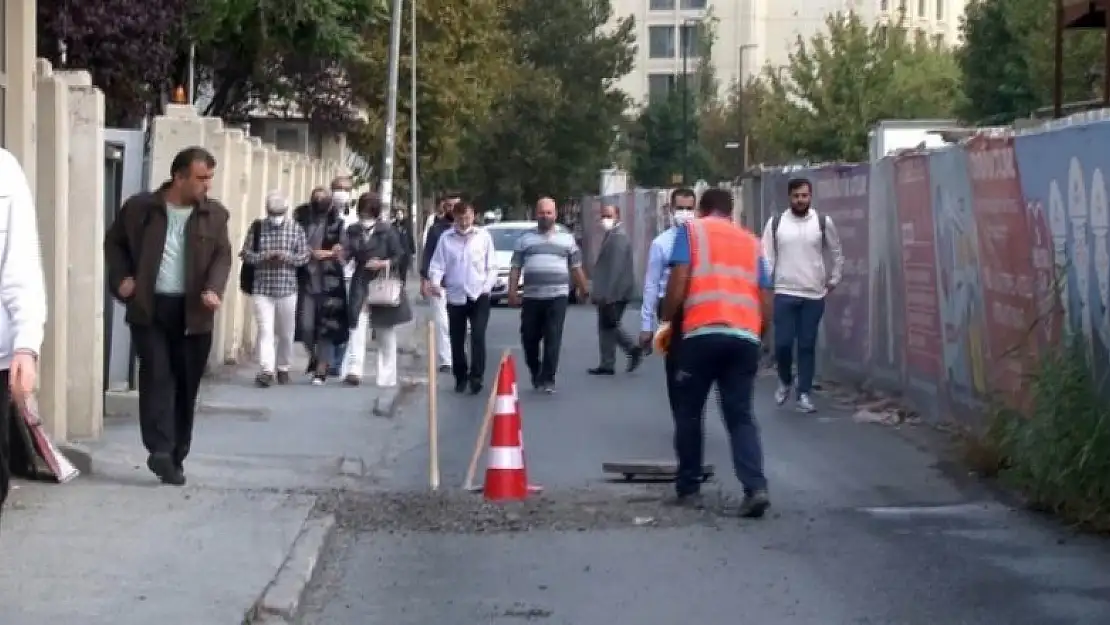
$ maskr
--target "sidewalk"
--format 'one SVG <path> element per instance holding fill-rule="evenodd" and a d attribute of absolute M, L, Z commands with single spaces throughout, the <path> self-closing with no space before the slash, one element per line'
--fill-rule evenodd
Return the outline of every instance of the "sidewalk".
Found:
<path fill-rule="evenodd" d="M 93 470 L 67 485 L 19 482 L 4 513 L 0 545 L 0 619 L 2 625 L 148 625 L 238 625 L 272 581 L 286 602 L 299 599 L 298 581 L 313 564 L 330 524 L 313 513 L 317 494 L 335 489 L 374 488 L 376 471 L 412 436 L 396 436 L 403 430 L 423 427 L 419 418 L 374 415 L 374 406 L 392 400 L 370 384 L 351 389 L 336 382 L 322 388 L 310 386 L 308 378 L 295 374 L 293 385 L 263 389 L 253 387 L 253 366 L 243 366 L 222 380 L 208 382 L 202 390 L 192 452 L 185 465 L 189 483 L 185 488 L 161 487 L 145 467 L 146 452 L 141 445 L 135 416 L 110 418 L 100 441 L 77 447 Z M 405 327 L 399 340 L 401 376 L 405 379 L 425 362 L 412 354 L 421 337 L 419 320 Z M 283 565 L 294 568 L 292 579 L 275 579 Z M 285 563 L 293 550 L 301 561 Z M 371 352 L 366 360 L 371 370 L 375 360 Z M 303 359 L 293 372 L 304 371 Z"/>

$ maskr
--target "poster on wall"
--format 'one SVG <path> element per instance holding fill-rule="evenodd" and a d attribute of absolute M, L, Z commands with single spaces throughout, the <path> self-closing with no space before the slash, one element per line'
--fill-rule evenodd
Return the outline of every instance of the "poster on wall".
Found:
<path fill-rule="evenodd" d="M 978 234 L 979 260 L 983 299 L 987 316 L 986 334 L 991 361 L 990 385 L 1000 398 L 1015 406 L 1021 405 L 1025 399 L 1026 380 L 1036 356 L 1036 343 L 1029 331 L 1036 318 L 1037 294 L 1033 257 L 1038 255 L 1034 248 L 1021 187 L 1012 138 L 980 135 L 967 143 L 968 169 Z M 1042 246 L 1042 257 L 1048 251 Z"/>
<path fill-rule="evenodd" d="M 936 233 L 936 263 L 938 296 L 943 343 L 942 355 L 943 377 L 946 393 L 954 404 L 975 410 L 979 409 L 987 394 L 987 356 L 986 319 L 980 270 L 979 243 L 970 182 L 968 178 L 969 158 L 966 151 L 956 146 L 931 152 L 928 157 L 932 210 Z"/>
<path fill-rule="evenodd" d="M 904 358 L 904 304 L 902 284 L 900 230 L 896 213 L 896 199 L 894 185 L 894 166 L 891 159 L 884 159 L 870 166 L 869 213 L 870 265 L 869 269 L 870 297 L 869 316 L 871 328 L 870 369 L 874 378 L 899 385 L 903 384 Z"/>
<path fill-rule="evenodd" d="M 902 264 L 905 293 L 905 361 L 911 384 L 924 388 L 934 387 L 942 372 L 942 344 L 940 313 L 937 289 L 937 260 L 935 234 L 927 159 L 924 154 L 908 154 L 895 160 L 895 192 L 902 253 Z"/>
<path fill-rule="evenodd" d="M 869 228 L 868 217 L 869 165 L 858 165 L 830 166 L 817 170 L 813 176 L 816 210 L 831 220 L 843 247 L 844 262 L 842 282 L 827 296 L 824 322 L 826 348 L 834 365 L 862 372 L 870 357 L 869 287 Z"/>

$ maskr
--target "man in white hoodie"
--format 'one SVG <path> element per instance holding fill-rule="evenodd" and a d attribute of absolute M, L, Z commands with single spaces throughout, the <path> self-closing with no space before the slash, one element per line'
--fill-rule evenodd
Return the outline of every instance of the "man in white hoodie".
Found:
<path fill-rule="evenodd" d="M 47 302 L 34 202 L 27 180 L 19 163 L 10 152 L 0 149 L 0 509 L 8 495 L 10 475 L 10 420 L 13 416 L 11 406 L 25 400 L 35 391 L 39 356 L 47 314 Z"/>
<path fill-rule="evenodd" d="M 780 384 L 776 393 L 776 402 L 781 406 L 789 398 L 792 389 L 796 390 L 797 408 L 800 412 L 810 413 L 816 410 L 810 395 L 815 371 L 815 349 L 826 297 L 841 281 L 843 266 L 842 247 L 832 220 L 811 208 L 812 186 L 806 178 L 794 178 L 787 183 L 791 208 L 769 219 L 762 234 L 763 255 L 771 266 L 774 278 L 773 319 L 775 356 Z M 794 388 L 793 364 L 795 345 L 798 359 L 797 384 Z M 827 256 L 832 266 L 828 267 Z"/>

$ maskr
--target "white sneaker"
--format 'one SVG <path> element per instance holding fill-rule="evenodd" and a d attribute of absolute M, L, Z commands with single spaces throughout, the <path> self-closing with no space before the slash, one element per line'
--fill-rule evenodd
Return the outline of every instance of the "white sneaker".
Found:
<path fill-rule="evenodd" d="M 796 406 L 798 411 L 804 413 L 811 413 L 816 412 L 816 408 L 812 402 L 808 393 L 799 395 Z"/>
<path fill-rule="evenodd" d="M 325 385 L 327 379 L 318 377 L 314 377 L 311 383 L 314 386 L 321 386 Z"/>
<path fill-rule="evenodd" d="M 775 394 L 775 400 L 778 405 L 783 405 L 786 401 L 789 396 L 791 388 L 789 385 L 785 385 L 780 382 Z"/>

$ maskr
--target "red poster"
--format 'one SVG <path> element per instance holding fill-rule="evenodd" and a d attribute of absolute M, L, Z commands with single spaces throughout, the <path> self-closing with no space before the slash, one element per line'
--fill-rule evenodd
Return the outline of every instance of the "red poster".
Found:
<path fill-rule="evenodd" d="M 978 234 L 980 272 L 982 283 L 984 308 L 987 317 L 986 336 L 992 363 L 990 377 L 991 388 L 1018 404 L 1024 396 L 1023 385 L 1033 360 L 1035 340 L 1028 332 L 1036 316 L 1037 280 L 1031 255 L 1032 239 L 1017 168 L 1012 138 L 978 135 L 968 143 L 968 165 L 974 215 Z"/>
<path fill-rule="evenodd" d="M 868 218 L 869 164 L 845 166 L 829 166 L 815 172 L 815 206 L 818 212 L 828 217 L 839 237 L 843 248 L 844 264 L 842 281 L 826 300 L 824 332 L 831 355 L 840 364 L 862 368 L 870 358 L 869 287 L 869 223 Z"/>
<path fill-rule="evenodd" d="M 934 218 L 931 206 L 930 183 L 926 156 L 917 153 L 900 157 L 895 162 L 895 191 L 902 246 L 902 263 L 904 278 L 904 301 L 906 338 L 906 361 L 908 373 L 913 377 L 934 383 L 942 377 L 942 342 L 939 299 L 937 289 L 937 261 Z"/>

